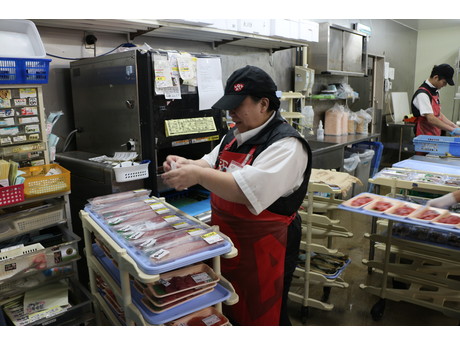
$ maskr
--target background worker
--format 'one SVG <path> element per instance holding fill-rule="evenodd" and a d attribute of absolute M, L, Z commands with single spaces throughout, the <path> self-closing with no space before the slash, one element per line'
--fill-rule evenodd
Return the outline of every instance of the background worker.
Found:
<path fill-rule="evenodd" d="M 456 136 L 460 136 L 460 128 L 442 114 L 438 90 L 447 85 L 454 85 L 453 79 L 454 70 L 450 65 L 446 64 L 434 65 L 429 78 L 422 84 L 414 94 L 412 98 L 411 105 L 412 113 L 416 118 L 415 136 L 424 135 L 440 136 L 442 130 Z"/>
<path fill-rule="evenodd" d="M 238 257 L 222 260 L 222 274 L 233 284 L 240 301 L 232 306 L 224 306 L 224 312 L 235 325 L 269 325 L 290 324 L 286 309 L 287 293 L 298 255 L 301 233 L 300 218 L 297 212 L 306 194 L 311 168 L 311 151 L 307 143 L 294 128 L 283 119 L 278 111 L 280 102 L 276 94 L 277 87 L 270 76 L 258 67 L 247 66 L 234 72 L 227 81 L 224 95 L 212 108 L 227 110 L 235 125 L 211 153 L 198 160 L 191 160 L 176 156 L 168 156 L 163 165 L 166 172 L 161 176 L 165 183 L 179 190 L 198 184 L 211 191 L 212 225 L 218 225 L 223 233 L 229 236 L 238 250 Z"/>

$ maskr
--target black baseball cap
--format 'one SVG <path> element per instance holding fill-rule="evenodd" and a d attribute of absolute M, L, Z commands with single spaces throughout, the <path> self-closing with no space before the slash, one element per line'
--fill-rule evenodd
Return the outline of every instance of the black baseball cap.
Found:
<path fill-rule="evenodd" d="M 279 108 L 280 101 L 276 94 L 277 87 L 272 78 L 263 70 L 257 67 L 248 65 L 233 72 L 227 81 L 223 96 L 212 106 L 212 108 L 224 110 L 232 110 L 239 106 L 244 99 L 249 95 L 257 97 L 265 97 L 269 99 L 271 103 L 275 105 L 275 109 Z"/>
<path fill-rule="evenodd" d="M 441 78 L 439 79 L 445 79 L 449 85 L 453 86 L 454 85 L 455 85 L 453 80 L 454 70 L 449 64 L 439 64 L 441 65 L 436 65 L 434 66 L 431 74 L 432 76 L 437 75 Z"/>

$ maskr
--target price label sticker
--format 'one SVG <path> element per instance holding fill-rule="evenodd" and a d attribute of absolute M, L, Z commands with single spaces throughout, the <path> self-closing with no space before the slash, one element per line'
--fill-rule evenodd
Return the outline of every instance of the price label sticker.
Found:
<path fill-rule="evenodd" d="M 180 223 L 176 223 L 172 225 L 175 229 L 181 229 L 189 227 L 189 224 L 186 222 L 178 222 Z"/>
<path fill-rule="evenodd" d="M 140 244 L 141 247 L 146 248 L 150 247 L 154 245 L 155 245 L 156 241 L 157 240 L 153 238 L 151 239 L 150 239 Z"/>
<path fill-rule="evenodd" d="M 220 235 L 215 232 L 211 232 L 201 236 L 208 244 L 213 244 L 222 241 L 223 239 Z"/>
<path fill-rule="evenodd" d="M 192 236 L 199 236 L 204 234 L 207 232 L 204 229 L 196 228 L 188 230 L 187 229 L 187 233 Z"/>
<path fill-rule="evenodd" d="M 127 232 L 131 230 L 132 230 L 132 229 L 131 225 L 127 225 L 125 226 L 124 226 L 118 229 L 117 232 Z"/>
<path fill-rule="evenodd" d="M 119 217 L 115 217 L 117 218 L 112 218 L 107 220 L 108 224 L 111 225 L 115 225 L 120 224 L 123 220 L 123 218 Z"/>
<path fill-rule="evenodd" d="M 171 216 L 166 216 L 162 218 L 166 221 L 166 222 L 171 223 L 177 222 L 181 220 L 181 218 L 176 215 L 169 215 Z"/>
<path fill-rule="evenodd" d="M 126 237 L 131 240 L 135 240 L 140 238 L 145 234 L 142 232 L 136 232 L 128 236 Z"/>
<path fill-rule="evenodd" d="M 202 318 L 202 322 L 206 324 L 207 326 L 211 326 L 221 321 L 219 317 L 217 315 L 213 314 L 209 316 L 203 319 Z"/>
<path fill-rule="evenodd" d="M 199 273 L 191 275 L 191 278 L 197 283 L 207 282 L 212 281 L 211 277 L 205 272 L 200 272 L 202 273 Z"/>
<path fill-rule="evenodd" d="M 160 279 L 159 281 L 162 285 L 166 287 L 172 284 L 168 281 L 164 279 Z"/>
<path fill-rule="evenodd" d="M 161 208 L 155 209 L 154 210 L 156 213 L 161 215 L 162 214 L 168 213 L 170 211 L 169 208 L 165 207 Z"/>
<path fill-rule="evenodd" d="M 145 199 L 144 202 L 149 203 L 149 205 L 153 210 L 157 209 L 162 208 L 165 206 L 164 204 L 153 199 Z"/>
<path fill-rule="evenodd" d="M 169 251 L 168 251 L 164 249 L 160 249 L 154 253 L 149 257 L 155 260 L 159 260 L 169 254 Z"/>

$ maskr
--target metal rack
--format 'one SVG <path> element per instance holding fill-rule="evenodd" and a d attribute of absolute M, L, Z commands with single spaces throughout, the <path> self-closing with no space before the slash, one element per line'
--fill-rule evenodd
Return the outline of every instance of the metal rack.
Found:
<path fill-rule="evenodd" d="M 305 323 L 308 316 L 308 308 L 312 307 L 317 309 L 330 311 L 334 308 L 333 304 L 327 302 L 330 291 L 332 287 L 346 288 L 350 285 L 341 277 L 341 272 L 333 277 L 311 271 L 311 254 L 313 253 L 342 256 L 344 254 L 333 248 L 333 238 L 337 237 L 350 238 L 354 235 L 344 227 L 339 225 L 339 220 L 332 219 L 332 211 L 336 209 L 341 202 L 336 196 L 342 193 L 342 189 L 337 189 L 325 184 L 310 182 L 306 198 L 302 206 L 307 208 L 307 212 L 298 211 L 302 218 L 302 237 L 300 248 L 305 251 L 305 256 L 304 267 L 297 267 L 294 274 L 295 280 L 302 282 L 302 294 L 292 291 L 289 292 L 290 299 L 301 304 L 301 314 L 302 322 Z M 320 301 L 310 296 L 310 284 L 319 285 L 323 287 L 323 295 Z M 316 196 L 315 193 L 329 193 L 329 197 Z M 326 245 L 313 242 L 326 241 Z"/>

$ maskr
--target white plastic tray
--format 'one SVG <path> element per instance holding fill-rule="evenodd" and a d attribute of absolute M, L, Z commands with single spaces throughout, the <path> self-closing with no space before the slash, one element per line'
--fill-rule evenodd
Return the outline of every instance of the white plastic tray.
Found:
<path fill-rule="evenodd" d="M 35 24 L 31 21 L 27 20 L 5 19 L 0 19 L 0 47 L 2 47 L 0 54 L 0 57 L 29 58 L 46 58 L 46 52 L 43 44 Z"/>

